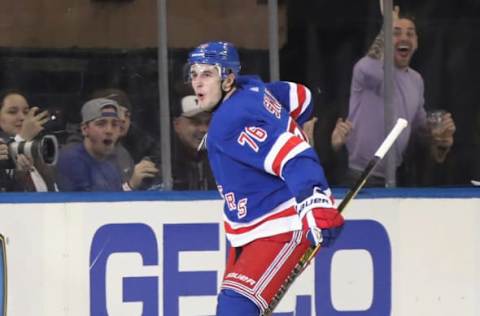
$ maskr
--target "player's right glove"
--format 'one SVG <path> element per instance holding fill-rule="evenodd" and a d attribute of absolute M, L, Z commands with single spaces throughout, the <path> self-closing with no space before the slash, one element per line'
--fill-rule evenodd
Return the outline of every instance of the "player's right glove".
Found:
<path fill-rule="evenodd" d="M 303 229 L 306 233 L 307 237 L 314 246 L 321 244 L 323 247 L 327 247 L 332 244 L 335 239 L 340 233 L 343 227 L 344 221 L 343 217 L 333 205 L 332 201 L 320 188 L 314 188 L 312 195 L 297 205 L 297 210 L 302 220 Z"/>

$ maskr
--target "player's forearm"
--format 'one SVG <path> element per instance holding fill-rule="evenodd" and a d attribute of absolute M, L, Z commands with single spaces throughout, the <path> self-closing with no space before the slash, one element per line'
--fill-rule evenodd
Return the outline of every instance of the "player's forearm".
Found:
<path fill-rule="evenodd" d="M 384 49 L 385 45 L 384 40 L 384 31 L 383 26 L 382 28 L 370 47 L 368 52 L 367 55 L 368 56 L 375 59 L 382 60 L 384 56 Z"/>
<path fill-rule="evenodd" d="M 283 174 L 284 180 L 297 201 L 302 201 L 306 198 L 311 195 L 314 187 L 318 187 L 322 189 L 328 189 L 328 185 L 324 173 L 323 168 L 319 165 L 317 161 L 305 156 L 300 157 L 290 161 L 286 164 L 283 170 Z"/>

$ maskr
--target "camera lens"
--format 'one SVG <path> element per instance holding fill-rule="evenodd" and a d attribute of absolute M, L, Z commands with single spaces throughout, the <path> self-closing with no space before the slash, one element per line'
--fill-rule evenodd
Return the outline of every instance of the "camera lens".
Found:
<path fill-rule="evenodd" d="M 13 160 L 15 160 L 17 155 L 23 154 L 32 159 L 34 162 L 39 161 L 48 165 L 55 165 L 57 161 L 58 157 L 58 143 L 57 138 L 53 135 L 46 135 L 41 138 L 29 141 L 25 141 L 17 142 L 13 141 L 9 143 L 9 153 Z"/>
<path fill-rule="evenodd" d="M 57 161 L 58 157 L 58 142 L 56 137 L 52 135 L 45 135 L 41 140 L 38 145 L 38 147 L 37 151 L 40 157 L 43 161 L 45 163 L 48 165 L 55 165 Z"/>

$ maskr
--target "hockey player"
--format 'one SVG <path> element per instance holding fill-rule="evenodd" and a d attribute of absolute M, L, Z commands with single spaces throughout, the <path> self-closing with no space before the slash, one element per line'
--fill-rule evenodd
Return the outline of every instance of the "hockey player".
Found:
<path fill-rule="evenodd" d="M 251 316 L 263 313 L 295 265 L 308 248 L 320 244 L 325 247 L 338 235 L 344 222 L 343 218 L 333 205 L 333 199 L 317 155 L 309 145 L 300 127 L 312 113 L 310 92 L 304 85 L 287 82 L 265 83 L 256 77 L 239 76 L 240 63 L 237 51 L 230 42 L 210 42 L 198 46 L 188 56 L 188 76 L 198 101 L 198 105 L 201 110 L 213 112 L 206 139 L 206 146 L 210 162 L 220 193 L 224 199 L 224 228 L 231 245 L 217 306 L 217 316 Z"/>

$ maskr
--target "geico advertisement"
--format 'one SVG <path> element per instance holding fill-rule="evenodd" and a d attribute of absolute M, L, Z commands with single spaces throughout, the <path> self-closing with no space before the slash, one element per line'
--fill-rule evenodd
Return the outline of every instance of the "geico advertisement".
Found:
<path fill-rule="evenodd" d="M 226 253 L 226 244 L 221 223 L 221 200 L 201 201 L 168 201 L 29 204 L 0 204 L 0 233 L 4 236 L 5 246 L 0 258 L 6 259 L 0 270 L 6 273 L 0 279 L 3 285 L 0 295 L 7 298 L 0 305 L 10 315 L 64 315 L 187 316 L 214 315 L 217 293 L 222 276 Z M 333 247 L 321 250 L 315 261 L 295 283 L 273 315 L 305 316 L 318 315 L 373 316 L 480 315 L 480 266 L 479 199 L 389 199 L 355 199 L 344 212 L 347 220 L 344 231 Z"/>

